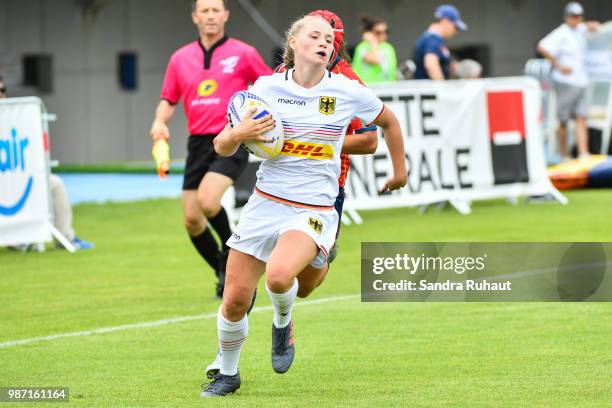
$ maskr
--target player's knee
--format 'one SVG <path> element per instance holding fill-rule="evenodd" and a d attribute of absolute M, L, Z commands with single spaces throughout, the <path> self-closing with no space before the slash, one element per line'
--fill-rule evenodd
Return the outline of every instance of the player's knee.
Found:
<path fill-rule="evenodd" d="M 318 276 L 314 279 L 308 279 L 299 281 L 299 285 L 298 292 L 297 296 L 301 298 L 305 298 L 309 296 L 313 291 L 321 285 L 324 279 L 325 274 L 323 274 Z"/>
<path fill-rule="evenodd" d="M 276 293 L 283 293 L 287 291 L 292 285 L 294 281 L 294 278 L 288 268 L 283 265 L 272 265 L 268 264 L 268 267 L 266 271 L 266 282 L 270 290 Z"/>
<path fill-rule="evenodd" d="M 231 321 L 237 321 L 241 319 L 246 313 L 251 303 L 251 299 L 247 296 L 237 296 L 226 293 L 223 300 L 223 307 L 222 311 L 224 316 Z"/>
<path fill-rule="evenodd" d="M 221 203 L 216 200 L 209 197 L 203 196 L 205 197 L 198 197 L 198 202 L 200 209 L 204 215 L 207 219 L 214 218 L 219 212 L 221 208 Z"/>
<path fill-rule="evenodd" d="M 198 217 L 191 215 L 185 215 L 184 220 L 184 225 L 186 229 L 191 236 L 199 235 L 205 229 L 205 225 L 203 222 L 202 217 Z"/>
<path fill-rule="evenodd" d="M 300 282 L 299 288 L 298 289 L 297 296 L 300 298 L 305 298 L 309 296 L 314 290 L 318 285 L 313 285 L 309 282 Z"/>

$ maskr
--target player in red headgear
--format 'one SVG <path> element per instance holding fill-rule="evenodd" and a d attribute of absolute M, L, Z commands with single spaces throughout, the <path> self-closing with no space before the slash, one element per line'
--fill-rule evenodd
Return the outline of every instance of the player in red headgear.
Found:
<path fill-rule="evenodd" d="M 376 151 L 378 140 L 376 126 L 365 128 L 359 119 L 354 119 L 348 128 L 341 155 L 341 173 L 339 179 L 339 194 L 335 203 L 335 207 L 341 219 L 345 193 L 344 188 L 350 165 L 349 154 L 371 154 Z M 308 14 L 312 16 L 318 16 L 329 22 L 334 32 L 334 52 L 327 67 L 330 72 L 341 74 L 351 79 L 358 81 L 365 86 L 363 82 L 350 66 L 350 60 L 344 40 L 344 26 L 339 16 L 328 10 L 316 10 Z M 328 264 L 321 265 L 311 264 L 301 272 L 298 277 L 299 285 L 298 296 L 303 298 L 308 296 L 315 288 L 321 284 L 325 277 L 329 268 Z M 330 253 L 330 263 L 337 253 L 337 244 Z M 338 225 L 338 234 L 341 229 Z"/>
<path fill-rule="evenodd" d="M 376 126 L 365 128 L 360 120 L 355 118 L 347 129 L 341 156 L 341 173 L 339 179 L 339 194 L 335 203 L 335 207 L 341 219 L 345 193 L 344 188 L 350 166 L 350 159 L 349 154 L 372 154 L 376 151 L 378 140 Z M 329 71 L 337 74 L 341 74 L 351 79 L 358 81 L 365 86 L 363 82 L 353 70 L 350 64 L 350 60 L 344 40 L 344 26 L 339 16 L 328 10 L 316 10 L 308 14 L 312 16 L 318 16 L 329 22 L 334 32 L 334 51 L 327 66 Z M 298 296 L 302 298 L 307 297 L 315 288 L 321 284 L 325 277 L 329 268 L 329 264 L 321 265 L 311 264 L 298 275 L 299 287 Z M 330 253 L 329 262 L 333 261 L 337 254 L 337 244 Z M 287 69 L 283 63 L 276 68 L 274 72 L 283 72 Z M 338 235 L 340 230 L 338 225 Z"/>
<path fill-rule="evenodd" d="M 335 61 L 335 60 L 338 55 L 344 44 L 344 27 L 342 22 L 340 18 L 334 13 L 328 10 L 316 10 L 308 14 L 311 16 L 318 16 L 323 18 L 329 22 L 334 32 L 334 52 L 330 60 L 331 62 Z M 347 54 L 343 59 L 350 61 L 350 59 Z"/>

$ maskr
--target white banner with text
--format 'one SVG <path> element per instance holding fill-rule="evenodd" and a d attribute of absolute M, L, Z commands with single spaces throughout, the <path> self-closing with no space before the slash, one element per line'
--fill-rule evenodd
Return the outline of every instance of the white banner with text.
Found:
<path fill-rule="evenodd" d="M 16 98 L 0 100 L 0 245 L 12 245 L 25 243 L 50 241 L 52 237 L 51 229 L 48 179 L 49 169 L 47 157 L 48 143 L 43 118 L 44 107 L 38 98 Z"/>
<path fill-rule="evenodd" d="M 386 85 L 372 86 L 376 93 L 398 117 L 405 140 L 405 155 L 410 173 L 408 186 L 399 191 L 379 197 L 378 190 L 392 171 L 391 161 L 381 132 L 376 154 L 364 156 L 351 155 L 352 165 L 346 185 L 348 203 L 354 210 L 423 205 L 443 201 L 467 202 L 504 197 L 513 198 L 524 195 L 540 195 L 556 191 L 547 177 L 540 122 L 541 114 L 541 91 L 537 80 L 525 77 L 512 77 L 476 80 L 439 82 L 425 81 L 404 81 Z"/>

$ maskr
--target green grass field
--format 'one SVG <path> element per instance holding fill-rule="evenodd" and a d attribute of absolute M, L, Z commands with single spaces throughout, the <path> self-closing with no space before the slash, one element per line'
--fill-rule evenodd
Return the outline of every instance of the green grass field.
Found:
<path fill-rule="evenodd" d="M 308 299 L 316 302 L 297 304 L 294 314 L 297 356 L 291 371 L 281 376 L 273 373 L 270 363 L 270 309 L 257 310 L 250 316 L 250 333 L 241 358 L 242 389 L 224 400 L 201 400 L 199 394 L 204 368 L 216 351 L 216 310 L 219 302 L 213 299 L 214 277 L 195 253 L 183 229 L 180 202 L 175 199 L 124 204 L 82 205 L 74 208 L 78 234 L 96 244 L 95 250 L 72 254 L 61 251 L 22 254 L 0 249 L 0 343 L 18 340 L 188 316 L 202 315 L 195 319 L 152 327 L 133 328 L 102 334 L 58 338 L 29 344 L 0 347 L 0 386 L 69 386 L 72 406 L 119 407 L 261 406 L 440 407 L 612 407 L 612 305 L 603 303 L 581 304 L 541 303 L 431 303 L 360 304 L 360 241 L 612 241 L 612 191 L 588 191 L 568 194 L 570 206 L 552 203 L 511 206 L 503 201 L 478 203 L 471 216 L 462 216 L 451 210 L 419 216 L 414 208 L 362 213 L 365 225 L 342 227 L 340 255 L 324 284 Z M 257 307 L 270 305 L 261 286 Z"/>

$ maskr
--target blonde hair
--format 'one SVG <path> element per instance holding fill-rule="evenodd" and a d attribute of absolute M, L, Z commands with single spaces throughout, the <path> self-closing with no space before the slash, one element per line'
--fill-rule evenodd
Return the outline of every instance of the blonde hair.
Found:
<path fill-rule="evenodd" d="M 294 50 L 290 47 L 289 43 L 289 39 L 297 35 L 304 27 L 307 22 L 314 19 L 319 19 L 325 21 L 322 17 L 318 16 L 312 16 L 306 15 L 293 22 L 289 29 L 285 33 L 286 40 L 285 45 L 285 49 L 283 58 L 285 67 L 288 69 L 294 68 L 295 62 L 295 54 Z"/>

